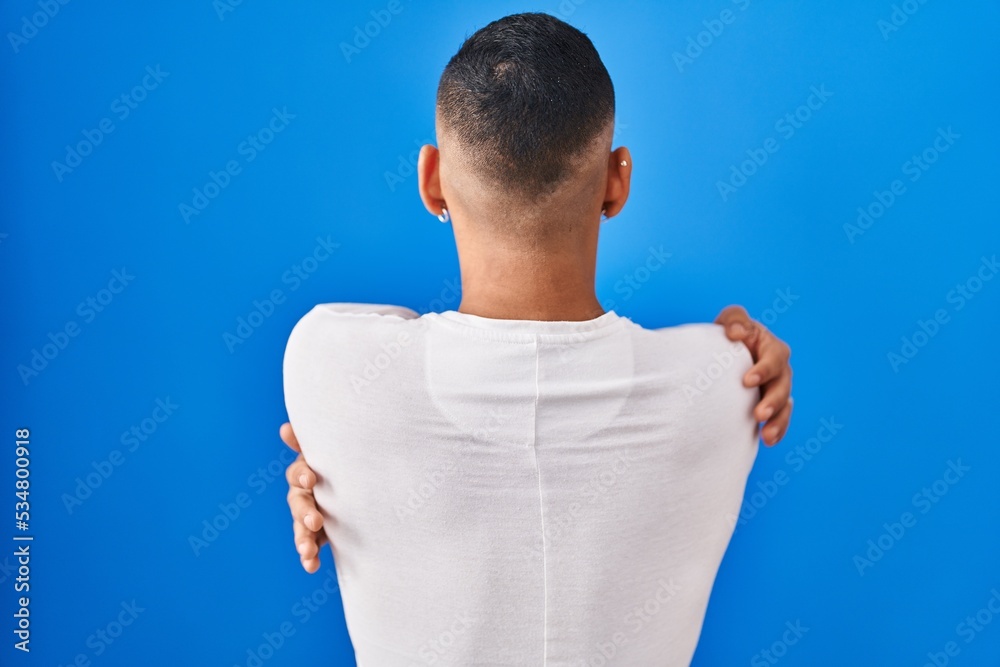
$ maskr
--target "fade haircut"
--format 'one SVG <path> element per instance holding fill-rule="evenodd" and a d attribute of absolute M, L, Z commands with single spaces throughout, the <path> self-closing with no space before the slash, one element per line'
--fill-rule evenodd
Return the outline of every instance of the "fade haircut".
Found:
<path fill-rule="evenodd" d="M 437 93 L 437 107 L 442 124 L 459 139 L 475 173 L 503 194 L 532 198 L 553 191 L 574 172 L 574 161 L 614 119 L 615 105 L 613 83 L 592 42 L 583 32 L 545 13 L 520 13 L 496 20 L 468 37 L 443 71 Z"/>

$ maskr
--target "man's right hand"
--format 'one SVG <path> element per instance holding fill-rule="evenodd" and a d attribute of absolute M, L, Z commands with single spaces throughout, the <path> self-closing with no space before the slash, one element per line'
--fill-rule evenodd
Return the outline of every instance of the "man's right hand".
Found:
<path fill-rule="evenodd" d="M 733 341 L 742 341 L 752 356 L 754 363 L 743 378 L 744 387 L 760 387 L 761 399 L 754 410 L 754 417 L 759 422 L 765 422 L 760 434 L 766 446 L 774 446 L 784 437 L 789 425 L 793 403 L 791 393 L 792 369 L 790 363 L 791 350 L 788 345 L 779 339 L 762 324 L 750 318 L 743 307 L 734 305 L 724 309 L 716 319 L 716 323 L 725 327 L 726 336 Z"/>
<path fill-rule="evenodd" d="M 302 566 L 309 573 L 315 573 L 320 567 L 319 551 L 328 540 L 323 525 L 323 518 L 316 505 L 313 490 L 316 480 L 316 476 L 306 463 L 290 423 L 286 423 L 280 427 L 279 434 L 284 443 L 300 455 L 286 469 L 286 478 L 289 484 L 289 490 L 287 499 L 293 518 L 294 539 Z"/>

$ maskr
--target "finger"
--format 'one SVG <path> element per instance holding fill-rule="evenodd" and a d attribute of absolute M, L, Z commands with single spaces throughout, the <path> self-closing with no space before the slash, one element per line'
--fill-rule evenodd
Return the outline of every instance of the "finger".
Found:
<path fill-rule="evenodd" d="M 791 372 L 790 368 L 776 379 L 763 385 L 762 389 L 763 397 L 754 410 L 754 416 L 758 422 L 768 421 L 774 415 L 780 412 L 789 399 L 791 391 Z"/>
<path fill-rule="evenodd" d="M 291 463 L 286 470 L 286 478 L 290 487 L 294 487 L 312 492 L 310 491 L 316 482 L 316 475 L 309 467 L 304 458 L 300 455 L 296 460 Z"/>
<path fill-rule="evenodd" d="M 301 452 L 301 449 L 293 430 L 290 422 L 283 423 L 279 430 L 280 437 L 285 444 L 293 450 L 297 452 Z"/>
<path fill-rule="evenodd" d="M 737 305 L 730 305 L 722 310 L 715 320 L 715 323 L 725 326 L 731 323 L 739 321 L 745 323 L 750 319 L 744 307 Z"/>
<path fill-rule="evenodd" d="M 295 520 L 302 523 L 306 528 L 314 532 L 319 532 L 323 527 L 323 518 L 316 506 L 314 497 L 310 493 L 295 489 L 290 489 L 287 497 L 287 501 L 292 515 Z"/>
<path fill-rule="evenodd" d="M 770 420 L 765 425 L 762 431 L 762 439 L 767 446 L 775 446 L 784 436 L 788 428 L 793 407 L 793 400 L 790 398 L 783 408 Z"/>
<path fill-rule="evenodd" d="M 321 544 L 315 538 L 314 534 L 298 522 L 294 522 L 294 527 L 296 547 L 299 554 L 301 564 L 304 570 L 311 574 L 317 572 L 320 566 L 319 551 Z"/>
<path fill-rule="evenodd" d="M 296 521 L 293 524 L 293 530 L 296 549 L 301 558 L 315 558 L 318 554 L 320 548 L 315 533 L 307 529 L 300 522 Z"/>
<path fill-rule="evenodd" d="M 320 561 L 318 557 L 314 558 L 308 559 L 303 558 L 301 561 L 302 566 L 309 574 L 313 574 L 319 570 L 320 566 Z"/>
<path fill-rule="evenodd" d="M 716 319 L 715 323 L 723 326 L 726 334 L 729 339 L 735 341 L 743 340 L 745 336 L 749 333 L 752 321 L 744 308 L 737 305 L 732 305 L 725 308 Z"/>
<path fill-rule="evenodd" d="M 756 353 L 749 343 L 746 343 L 756 361 L 744 376 L 744 385 L 748 387 L 759 386 L 776 379 L 789 367 L 790 349 L 786 344 L 767 332 L 756 346 Z"/>

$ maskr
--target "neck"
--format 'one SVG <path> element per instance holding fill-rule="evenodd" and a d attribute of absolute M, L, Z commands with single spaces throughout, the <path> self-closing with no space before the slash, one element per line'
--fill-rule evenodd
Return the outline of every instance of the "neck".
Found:
<path fill-rule="evenodd" d="M 532 252 L 521 249 L 512 249 L 492 244 L 487 250 L 471 252 L 471 247 L 459 248 L 462 288 L 462 300 L 458 308 L 459 312 L 495 319 L 515 319 L 553 321 L 583 321 L 596 318 L 605 312 L 595 294 L 596 246 L 575 252 Z"/>

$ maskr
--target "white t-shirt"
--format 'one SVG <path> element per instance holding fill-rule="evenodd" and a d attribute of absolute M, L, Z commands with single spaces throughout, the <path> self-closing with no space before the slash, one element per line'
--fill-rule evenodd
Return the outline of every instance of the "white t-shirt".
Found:
<path fill-rule="evenodd" d="M 759 393 L 740 382 L 753 361 L 743 344 L 730 342 L 719 325 L 697 323 L 650 331 L 611 311 L 586 322 L 496 320 L 452 311 L 422 315 L 401 307 L 360 304 L 322 304 L 298 321 L 284 351 L 284 388 L 287 411 L 307 461 L 320 478 L 314 493 L 332 544 L 348 629 L 360 667 L 408 667 L 427 665 L 567 667 L 688 665 L 695 650 L 714 579 L 731 537 L 758 446 L 753 409 Z"/>

